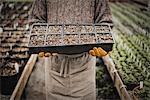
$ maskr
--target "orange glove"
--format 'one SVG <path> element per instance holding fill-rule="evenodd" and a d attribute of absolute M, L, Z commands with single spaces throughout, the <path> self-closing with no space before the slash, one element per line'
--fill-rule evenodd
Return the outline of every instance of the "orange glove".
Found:
<path fill-rule="evenodd" d="M 100 47 L 96 48 L 98 47 L 94 47 L 93 50 L 90 50 L 89 53 L 90 54 L 93 56 L 102 57 L 107 55 L 108 53 Z"/>
<path fill-rule="evenodd" d="M 108 53 L 100 47 L 96 48 L 98 47 L 94 47 L 93 50 L 90 50 L 89 53 L 90 54 L 93 56 L 102 57 L 107 55 Z M 40 52 L 39 55 L 39 57 L 49 57 L 50 56 L 57 55 L 57 53 L 53 53 L 45 52 L 47 53 L 43 52 Z"/>
<path fill-rule="evenodd" d="M 40 52 L 39 55 L 39 57 L 47 57 L 55 55 L 57 55 L 57 53 L 53 53 L 45 52 L 47 53 L 43 52 Z"/>
<path fill-rule="evenodd" d="M 40 57 L 44 57 L 45 52 L 44 54 L 44 52 L 41 52 L 37 55 Z"/>

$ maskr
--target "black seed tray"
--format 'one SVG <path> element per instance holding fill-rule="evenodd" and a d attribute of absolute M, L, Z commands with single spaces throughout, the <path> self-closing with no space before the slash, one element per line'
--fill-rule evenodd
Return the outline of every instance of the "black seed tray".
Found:
<path fill-rule="evenodd" d="M 112 35 L 112 32 L 110 27 L 109 24 L 53 24 L 39 23 L 35 23 L 37 24 L 33 24 L 30 31 L 30 36 L 28 41 L 29 53 L 31 54 L 35 54 L 41 52 L 51 52 L 67 54 L 76 54 L 80 53 L 87 52 L 94 47 L 101 47 L 108 52 L 112 50 L 112 47 L 114 43 Z"/>

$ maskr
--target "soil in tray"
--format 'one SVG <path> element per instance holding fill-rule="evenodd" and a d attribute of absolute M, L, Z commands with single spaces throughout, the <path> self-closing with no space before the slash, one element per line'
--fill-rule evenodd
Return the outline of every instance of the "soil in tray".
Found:
<path fill-rule="evenodd" d="M 94 27 L 92 26 L 85 26 L 85 29 L 87 33 L 91 33 L 94 32 Z"/>
<path fill-rule="evenodd" d="M 94 27 L 90 25 L 81 26 L 79 25 L 80 26 L 74 25 L 67 25 L 65 26 L 64 27 L 64 34 L 69 34 L 84 33 L 93 33 L 94 31 Z M 54 34 L 53 33 L 59 34 L 63 32 L 62 31 L 63 26 L 51 26 L 49 25 L 47 30 L 47 26 L 45 25 L 36 25 L 34 26 L 33 27 L 31 33 L 34 34 L 34 33 L 39 34 L 46 33 L 46 32 Z M 105 25 L 107 26 L 99 25 L 101 26 L 96 26 L 96 32 L 99 33 L 110 33 L 110 29 L 109 26 Z"/>
<path fill-rule="evenodd" d="M 30 40 L 29 45 L 33 47 L 36 46 L 53 46 L 70 45 L 76 45 L 89 44 L 106 43 L 113 43 L 113 40 L 112 35 L 111 35 L 109 26 L 105 25 L 95 26 L 95 28 L 94 27 L 93 25 L 60 25 L 55 26 L 51 25 L 35 25 L 32 30 L 36 32 L 34 33 L 40 33 L 44 32 L 43 34 L 38 34 L 36 35 L 31 33 L 30 38 Z M 45 31 L 47 33 L 45 36 Z M 96 31 L 96 33 L 94 32 Z M 45 37 L 46 35 L 46 39 Z M 96 28 L 96 30 L 95 29 Z"/>
<path fill-rule="evenodd" d="M 60 45 L 62 42 L 61 34 L 48 34 L 46 37 L 46 44 L 45 45 L 53 46 Z"/>
<path fill-rule="evenodd" d="M 108 26 L 96 26 L 96 32 L 99 33 L 110 33 L 110 30 Z"/>
<path fill-rule="evenodd" d="M 34 26 L 31 32 L 33 34 L 42 34 L 47 32 L 47 26 L 45 25 L 41 26 L 43 25 L 39 26 L 41 25 L 37 26 L 39 25 L 35 26 Z"/>
<path fill-rule="evenodd" d="M 65 26 L 64 29 L 64 33 L 67 34 L 74 34 L 78 32 L 78 27 L 76 26 Z"/>
<path fill-rule="evenodd" d="M 112 35 L 109 33 L 97 33 L 97 38 L 99 43 L 112 43 L 113 41 Z"/>
<path fill-rule="evenodd" d="M 55 34 L 53 33 L 57 34 L 59 34 L 63 31 L 62 30 L 61 26 L 49 26 L 48 29 L 48 33 Z"/>
<path fill-rule="evenodd" d="M 96 38 L 95 34 L 81 34 L 80 37 L 80 43 L 83 44 L 92 44 L 96 43 Z"/>
<path fill-rule="evenodd" d="M 79 34 L 64 34 L 63 36 L 60 34 L 48 34 L 46 37 L 46 44 L 45 41 L 45 35 L 32 35 L 30 38 L 30 46 L 53 46 L 68 45 L 76 45 L 89 44 L 104 43 L 111 43 L 113 42 L 113 38 L 112 38 L 111 34 L 107 33 L 99 33 L 95 35 L 94 33 L 83 33 L 85 34 L 80 34 L 80 37 Z"/>
<path fill-rule="evenodd" d="M 78 41 L 79 37 L 78 34 L 67 34 L 63 36 L 63 41 L 64 45 L 74 45 L 79 44 L 79 39 Z"/>
<path fill-rule="evenodd" d="M 30 43 L 28 43 L 32 46 L 43 46 L 44 45 L 45 35 L 32 35 L 30 38 Z"/>
<path fill-rule="evenodd" d="M 82 33 L 93 33 L 94 31 L 94 27 L 92 26 L 79 26 L 79 30 L 78 31 Z"/>

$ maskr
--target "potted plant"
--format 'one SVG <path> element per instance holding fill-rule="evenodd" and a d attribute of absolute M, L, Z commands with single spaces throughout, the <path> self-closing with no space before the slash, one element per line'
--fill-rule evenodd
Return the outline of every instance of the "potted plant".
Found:
<path fill-rule="evenodd" d="M 0 68 L 0 81 L 1 85 L 0 83 L 1 87 L 1 94 L 6 95 L 11 95 L 16 85 L 19 78 L 19 65 L 15 62 L 6 62 L 6 63 L 1 65 Z"/>

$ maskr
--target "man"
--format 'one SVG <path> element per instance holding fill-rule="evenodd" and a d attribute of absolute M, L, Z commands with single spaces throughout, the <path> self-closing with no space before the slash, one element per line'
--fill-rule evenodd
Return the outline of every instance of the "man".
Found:
<path fill-rule="evenodd" d="M 106 52 L 100 48 L 95 48 L 88 53 L 89 52 L 87 52 L 80 54 L 73 55 L 57 54 L 53 54 L 41 52 L 39 55 L 39 60 L 34 70 L 28 83 L 26 91 L 27 95 L 27 99 L 37 99 L 41 100 L 45 99 L 54 100 L 95 100 L 96 98 L 95 87 L 96 89 L 95 82 L 95 71 L 96 57 L 93 57 L 92 55 L 101 57 L 107 55 L 107 52 Z M 31 14 L 32 16 L 31 15 L 32 22 L 42 22 L 46 23 L 63 24 L 74 24 L 95 23 L 99 23 L 106 22 L 111 23 L 110 11 L 107 0 L 35 0 Z M 45 67 L 42 66 L 45 64 Z"/>

